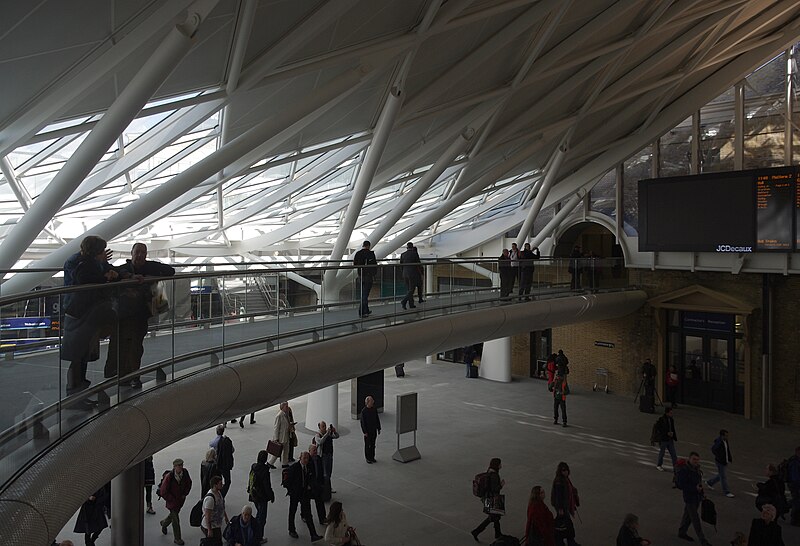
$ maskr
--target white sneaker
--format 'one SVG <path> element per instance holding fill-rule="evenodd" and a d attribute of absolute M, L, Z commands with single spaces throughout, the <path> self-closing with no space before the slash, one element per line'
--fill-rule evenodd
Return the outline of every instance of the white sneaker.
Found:
<path fill-rule="evenodd" d="M 714 487 L 707 481 L 706 480 L 705 484 L 709 490 L 714 490 Z"/>
<path fill-rule="evenodd" d="M 734 498 L 735 495 L 729 492 L 724 495 L 729 498 Z"/>
<path fill-rule="evenodd" d="M 656 468 L 658 470 L 663 472 L 664 471 L 666 470 L 661 465 L 657 465 Z"/>

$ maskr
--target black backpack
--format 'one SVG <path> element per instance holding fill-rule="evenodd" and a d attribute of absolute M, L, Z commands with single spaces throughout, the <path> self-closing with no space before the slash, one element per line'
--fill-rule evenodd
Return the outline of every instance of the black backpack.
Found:
<path fill-rule="evenodd" d="M 221 437 L 217 446 L 217 465 L 219 469 L 224 471 L 231 470 L 234 466 L 234 459 L 233 454 L 234 450 L 232 442 L 227 436 Z"/>
<path fill-rule="evenodd" d="M 701 503 L 701 520 L 704 522 L 714 526 L 716 531 L 717 518 L 717 514 L 716 509 L 714 504 L 710 499 L 704 498 Z"/>
<path fill-rule="evenodd" d="M 486 497 L 488 490 L 488 472 L 481 472 L 483 473 L 476 474 L 474 478 L 472 483 L 473 495 L 477 497 L 482 498 Z"/>

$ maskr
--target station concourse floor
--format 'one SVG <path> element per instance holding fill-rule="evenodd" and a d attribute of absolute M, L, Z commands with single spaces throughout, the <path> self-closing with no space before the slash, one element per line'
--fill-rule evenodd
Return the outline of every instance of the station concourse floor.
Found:
<path fill-rule="evenodd" d="M 527 502 L 532 485 L 543 485 L 548 493 L 559 460 L 569 462 L 581 503 L 575 523 L 577 541 L 584 546 L 612 546 L 625 514 L 632 511 L 640 517 L 640 534 L 658 546 L 689 544 L 676 536 L 683 506 L 680 492 L 671 488 L 671 473 L 655 470 L 657 449 L 648 444 L 655 415 L 640 413 L 629 395 L 605 394 L 574 386 L 568 400 L 569 428 L 553 425 L 551 396 L 542 380 L 515 377 L 511 384 L 465 378 L 464 365 L 445 362 L 406 362 L 406 377 L 397 379 L 392 368 L 385 371 L 385 412 L 381 415 L 382 435 L 377 438 L 377 464 L 366 465 L 359 423 L 350 418 L 350 383 L 339 385 L 340 440 L 336 440 L 333 477 L 334 499 L 342 502 L 349 521 L 365 545 L 475 545 L 469 533 L 483 518 L 480 501 L 471 494 L 472 477 L 486 468 L 491 457 L 501 457 L 508 515 L 501 519 L 503 533 L 523 537 Z M 800 429 L 780 426 L 762 429 L 759 420 L 748 421 L 737 415 L 680 405 L 675 411 L 679 457 L 694 449 L 700 453 L 706 480 L 715 473 L 710 447 L 720 428 L 729 429 L 733 463 L 729 470 L 729 483 L 735 498 L 725 498 L 719 485 L 707 495 L 717 504 L 718 531 L 704 524 L 705 537 L 715 546 L 728 545 L 737 530 L 747 535 L 751 520 L 756 517 L 754 482 L 764 480 L 766 464 L 787 458 L 800 443 Z M 229 425 L 227 432 L 236 449 L 231 489 L 226 500 L 228 516 L 237 515 L 246 501 L 247 473 L 257 453 L 272 436 L 276 406 L 257 412 L 255 425 Z M 181 513 L 183 538 L 187 545 L 198 544 L 202 534 L 188 523 L 190 508 L 199 497 L 199 465 L 215 432 L 211 429 L 182 440 L 154 456 L 157 477 L 178 457 L 184 459 L 195 485 Z M 422 459 L 404 464 L 391 460 L 397 445 L 395 430 L 395 394 L 419 392 L 417 443 Z M 289 537 L 287 529 L 288 499 L 280 483 L 280 471 L 271 472 L 276 501 L 269 505 L 266 536 L 272 546 L 309 544 L 308 530 L 297 515 L 298 540 Z M 156 515 L 145 515 L 145 545 L 172 545 L 172 533 L 162 536 L 158 522 L 167 512 L 153 492 Z M 303 396 L 290 402 L 298 424 L 300 449 L 310 443 L 311 433 L 303 428 L 307 401 Z M 782 522 L 785 545 L 800 545 L 800 529 Z M 74 517 L 58 538 L 70 538 L 80 546 L 84 537 L 73 534 Z M 484 545 L 494 541 L 491 525 L 479 538 Z M 110 545 L 110 530 L 105 530 L 96 545 Z M 402 446 L 410 444 L 412 435 L 403 435 Z"/>

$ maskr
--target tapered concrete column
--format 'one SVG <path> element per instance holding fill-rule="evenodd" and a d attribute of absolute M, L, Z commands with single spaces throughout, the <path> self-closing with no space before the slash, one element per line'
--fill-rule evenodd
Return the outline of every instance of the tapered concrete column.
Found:
<path fill-rule="evenodd" d="M 144 461 L 124 471 L 112 480 L 111 491 L 111 514 L 111 543 L 115 546 L 144 546 Z"/>
<path fill-rule="evenodd" d="M 490 341 L 484 343 L 482 355 L 479 370 L 480 377 L 494 381 L 505 382 L 511 382 L 511 337 L 507 337 Z"/>
<path fill-rule="evenodd" d="M 305 425 L 308 430 L 317 431 L 317 425 L 321 420 L 338 427 L 338 383 L 310 393 L 307 398 L 307 405 Z"/>

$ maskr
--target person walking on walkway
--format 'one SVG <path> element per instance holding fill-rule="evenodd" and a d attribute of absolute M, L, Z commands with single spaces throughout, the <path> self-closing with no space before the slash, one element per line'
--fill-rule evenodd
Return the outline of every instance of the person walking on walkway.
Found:
<path fill-rule="evenodd" d="M 551 504 L 556 511 L 555 528 L 555 537 L 557 546 L 562 546 L 565 539 L 568 546 L 580 546 L 575 540 L 575 532 L 572 518 L 577 513 L 577 509 L 580 505 L 577 489 L 573 485 L 570 478 L 570 469 L 567 463 L 562 461 L 558 465 L 556 474 L 551 489 Z"/>
<path fill-rule="evenodd" d="M 235 449 L 232 441 L 229 437 L 225 435 L 225 425 L 218 425 L 217 430 L 218 440 L 216 446 L 216 464 L 221 476 L 224 480 L 224 484 L 221 493 L 224 498 L 231 486 L 231 471 L 234 466 L 234 455 Z"/>
<path fill-rule="evenodd" d="M 181 537 L 181 531 L 179 513 L 184 504 L 192 486 L 192 481 L 188 472 L 184 468 L 184 461 L 180 458 L 173 460 L 173 470 L 167 473 L 164 477 L 160 485 L 160 495 L 166 502 L 166 507 L 170 514 L 165 519 L 160 521 L 162 534 L 166 535 L 168 526 L 171 524 L 173 529 L 174 543 L 182 546 L 184 542 Z"/>
<path fill-rule="evenodd" d="M 676 478 L 677 487 L 682 491 L 684 503 L 684 510 L 678 532 L 678 537 L 691 542 L 695 540 L 687 534 L 690 524 L 694 529 L 697 537 L 703 546 L 710 546 L 703 533 L 701 520 L 698 511 L 704 496 L 702 480 L 702 471 L 700 467 L 700 455 L 696 452 L 691 452 L 687 462 L 678 472 Z"/>
<path fill-rule="evenodd" d="M 555 376 L 553 383 L 550 386 L 553 393 L 554 405 L 554 424 L 558 424 L 559 418 L 559 407 L 561 411 L 562 423 L 562 427 L 567 427 L 567 411 L 566 400 L 567 396 L 570 392 L 568 383 L 566 377 L 559 374 Z"/>
<path fill-rule="evenodd" d="M 222 538 L 223 524 L 227 525 L 229 522 L 225 507 L 225 499 L 221 492 L 223 488 L 223 479 L 219 476 L 214 476 L 210 482 L 210 489 L 204 496 L 202 505 L 203 515 L 201 522 L 201 529 L 206 538 L 219 539 L 219 544 L 222 544 Z"/>
<path fill-rule="evenodd" d="M 545 503 L 546 493 L 543 487 L 537 485 L 532 488 L 528 504 L 527 515 L 526 532 L 527 542 L 525 546 L 555 546 L 554 525 L 554 517 L 552 513 Z"/>
<path fill-rule="evenodd" d="M 110 482 L 100 488 L 83 503 L 78 514 L 73 532 L 84 534 L 85 546 L 94 546 L 103 529 L 108 527 L 105 511 L 106 504 L 110 495 Z"/>
<path fill-rule="evenodd" d="M 407 310 L 407 305 L 412 308 L 417 307 L 414 303 L 414 293 L 416 288 L 420 283 L 420 266 L 421 264 L 419 256 L 414 248 L 412 242 L 407 243 L 407 250 L 401 254 L 399 263 L 402 265 L 402 276 L 406 286 L 406 294 L 401 301 L 402 308 Z"/>
<path fill-rule="evenodd" d="M 291 427 L 287 412 L 289 407 L 288 402 L 282 402 L 279 407 L 279 410 L 275 418 L 273 440 L 282 445 L 281 460 L 283 466 L 288 466 L 290 439 L 290 431 Z M 268 462 L 268 466 L 275 469 L 276 456 L 270 454 Z"/>
<path fill-rule="evenodd" d="M 381 428 L 380 419 L 377 410 L 374 405 L 374 398 L 368 395 L 365 400 L 365 406 L 361 412 L 360 419 L 362 432 L 364 436 L 365 452 L 364 450 L 366 462 L 371 464 L 376 462 L 375 456 L 377 435 L 381 434 Z"/>
<path fill-rule="evenodd" d="M 500 476 L 499 472 L 502 467 L 501 458 L 491 458 L 486 474 L 486 486 L 485 493 L 482 499 L 484 510 L 488 515 L 471 533 L 475 541 L 479 541 L 478 536 L 492 523 L 494 527 L 495 539 L 501 538 L 502 534 L 500 523 L 501 515 L 490 513 L 487 508 L 487 499 L 493 499 L 501 495 L 501 491 L 505 484 L 505 481 Z"/>
<path fill-rule="evenodd" d="M 219 470 L 216 459 L 217 453 L 215 449 L 212 448 L 207 450 L 205 458 L 203 462 L 201 462 L 200 469 L 200 477 L 201 481 L 200 492 L 201 496 L 204 496 L 211 486 L 210 485 L 211 478 L 215 476 L 223 476 Z"/>
<path fill-rule="evenodd" d="M 298 538 L 295 522 L 298 503 L 300 504 L 302 520 L 306 523 L 311 537 L 311 541 L 314 542 L 323 538 L 317 534 L 310 505 L 314 480 L 313 469 L 309 464 L 310 456 L 308 452 L 301 452 L 298 461 L 289 466 L 285 485 L 290 498 L 288 519 L 289 535 L 293 538 Z"/>
<path fill-rule="evenodd" d="M 357 288 L 360 292 L 360 298 L 359 317 L 365 317 L 372 313 L 369 308 L 368 300 L 369 296 L 377 270 L 377 260 L 374 252 L 370 249 L 371 245 L 369 241 L 364 241 L 361 249 L 354 256 L 353 264 L 357 267 Z"/>
<path fill-rule="evenodd" d="M 666 407 L 663 416 L 659 418 L 656 424 L 657 437 L 660 447 L 656 468 L 660 471 L 664 471 L 663 464 L 664 454 L 667 449 L 670 455 L 674 474 L 677 469 L 677 456 L 675 446 L 675 442 L 678 440 L 673 417 L 673 411 L 671 407 Z"/>
<path fill-rule="evenodd" d="M 727 477 L 727 472 L 728 466 L 732 461 L 732 456 L 728 440 L 729 432 L 723 428 L 720 432 L 711 449 L 718 471 L 717 475 L 713 477 L 706 482 L 707 487 L 712 490 L 715 484 L 721 482 L 724 495 L 729 498 L 734 497 L 729 488 Z"/>
<path fill-rule="evenodd" d="M 145 497 L 146 507 L 147 505 L 146 513 L 152 515 L 156 514 L 152 504 L 152 490 L 155 483 L 155 473 L 152 455 L 145 459 L 144 486 Z"/>
<path fill-rule="evenodd" d="M 257 462 L 252 465 L 248 481 L 248 488 L 249 500 L 254 503 L 257 511 L 256 517 L 263 534 L 265 531 L 268 512 L 268 503 L 275 501 L 275 495 L 271 485 L 271 480 L 268 466 L 267 465 L 268 453 L 264 450 L 260 450 L 257 456 Z"/>

